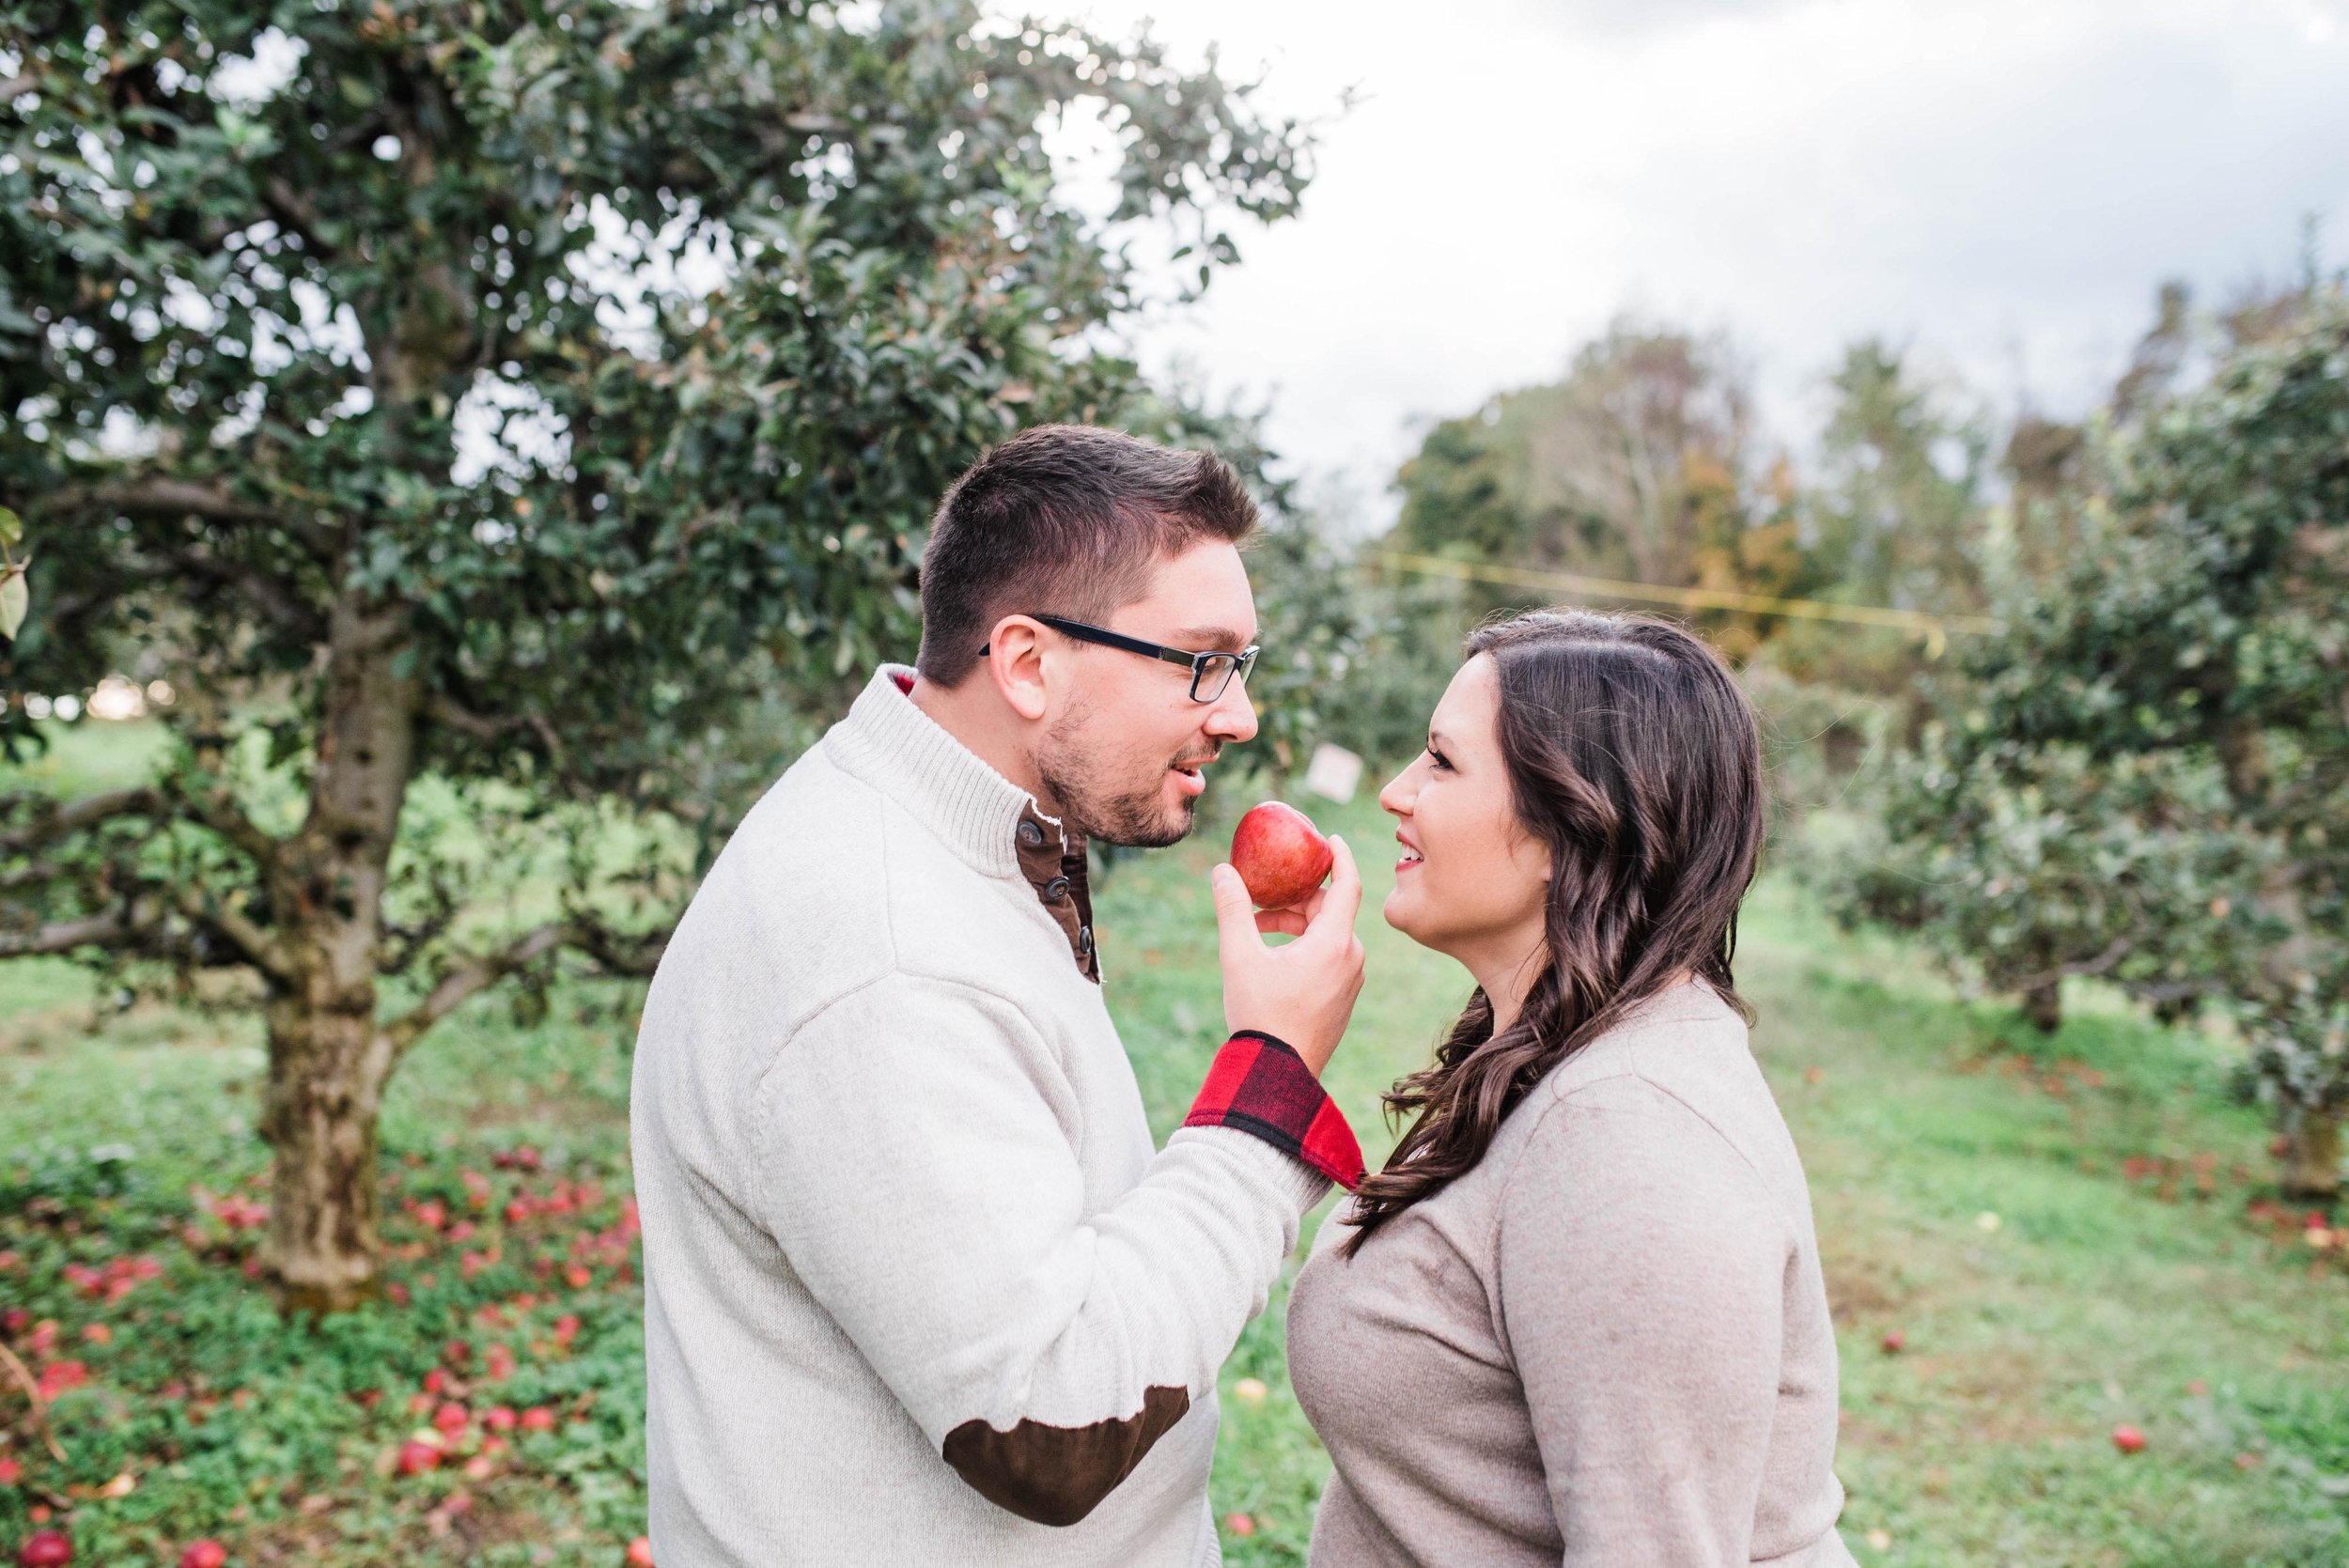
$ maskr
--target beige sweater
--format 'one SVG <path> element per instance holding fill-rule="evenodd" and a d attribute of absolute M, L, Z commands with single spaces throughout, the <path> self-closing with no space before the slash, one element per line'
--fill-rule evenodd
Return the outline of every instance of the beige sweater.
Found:
<path fill-rule="evenodd" d="M 1354 1230 L 1330 1218 L 1297 1281 L 1287 1320 L 1294 1388 L 1335 1463 L 1312 1539 L 1314 1567 L 1771 1564 L 1821 1568 L 1853 1561 L 1834 1528 L 1843 1497 L 1831 1469 L 1837 1425 L 1837 1358 L 1802 1167 L 1737 1017 L 1711 989 L 1693 984 L 1665 994 L 1552 1073 L 1510 1116 L 1474 1171 L 1382 1229 L 1349 1261 L 1335 1250 Z"/>

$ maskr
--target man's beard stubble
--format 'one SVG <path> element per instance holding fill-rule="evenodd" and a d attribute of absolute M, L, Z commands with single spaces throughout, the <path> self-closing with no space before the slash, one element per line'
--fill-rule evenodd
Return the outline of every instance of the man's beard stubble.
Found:
<path fill-rule="evenodd" d="M 1065 823 L 1090 838 L 1112 845 L 1135 847 L 1163 847 L 1179 842 L 1192 831 L 1196 800 L 1185 797 L 1171 812 L 1163 803 L 1164 771 L 1179 759 L 1169 759 L 1148 784 L 1125 792 L 1104 787 L 1101 781 L 1114 774 L 1114 766 L 1088 734 L 1091 708 L 1081 705 L 1066 712 L 1048 733 L 1034 760 L 1039 780 L 1059 806 Z"/>

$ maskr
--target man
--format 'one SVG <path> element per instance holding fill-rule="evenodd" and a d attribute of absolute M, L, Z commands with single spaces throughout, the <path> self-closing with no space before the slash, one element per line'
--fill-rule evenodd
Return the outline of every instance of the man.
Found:
<path fill-rule="evenodd" d="M 1316 1083 L 1360 990 L 1359 877 L 1344 846 L 1296 941 L 1274 950 L 1257 933 L 1301 923 L 1252 913 L 1231 868 L 1215 870 L 1229 1040 L 1184 1128 L 1154 1154 L 1135 1079 L 1104 1005 L 1086 877 L 1086 838 L 1164 846 L 1186 834 L 1210 763 L 1257 727 L 1244 687 L 1256 620 L 1238 551 L 1255 508 L 1226 464 L 1098 430 L 1048 426 L 1004 442 L 960 478 L 941 505 L 923 568 L 923 632 L 916 668 L 882 667 L 841 722 L 783 776 L 735 833 L 679 926 L 647 997 L 635 1066 L 631 1126 L 645 1236 L 652 1538 L 662 1568 L 746 1563 L 1196 1568 L 1220 1557 L 1207 1501 L 1218 1368 L 1268 1294 L 1307 1208 L 1361 1171 L 1354 1138 Z"/>

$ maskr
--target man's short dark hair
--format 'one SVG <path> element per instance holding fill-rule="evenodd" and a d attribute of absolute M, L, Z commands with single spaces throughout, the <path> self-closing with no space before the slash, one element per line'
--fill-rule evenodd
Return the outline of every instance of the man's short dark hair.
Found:
<path fill-rule="evenodd" d="M 1112 612 L 1146 593 L 1151 572 L 1159 563 L 1206 539 L 1241 543 L 1258 523 L 1256 505 L 1232 467 L 1209 452 L 1168 449 L 1113 430 L 1062 425 L 1033 427 L 987 453 L 948 489 L 935 517 L 920 572 L 923 632 L 916 664 L 923 677 L 952 689 L 972 669 L 996 623 L 1008 613 L 1053 614 L 1100 625 Z"/>

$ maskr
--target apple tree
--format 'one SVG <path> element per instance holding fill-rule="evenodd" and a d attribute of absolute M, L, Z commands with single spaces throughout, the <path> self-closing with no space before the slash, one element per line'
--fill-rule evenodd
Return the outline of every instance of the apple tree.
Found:
<path fill-rule="evenodd" d="M 46 742 L 26 696 L 86 690 L 113 671 L 176 689 L 152 776 L 77 800 L 18 792 L 0 802 L 0 955 L 70 954 L 150 985 L 244 972 L 265 1010 L 271 1071 L 261 1130 L 275 1155 L 269 1262 L 289 1310 L 341 1310 L 377 1283 L 377 1108 L 400 1056 L 452 1009 L 502 980 L 542 987 L 552 967 L 646 973 L 693 869 L 729 799 L 722 768 L 747 706 L 828 707 L 879 656 L 912 646 L 913 571 L 935 498 L 984 445 L 1035 419 L 1116 418 L 1143 391 L 1112 332 L 1145 298 L 1125 247 L 1162 234 L 1200 286 L 1235 254 L 1229 222 L 1292 213 L 1306 178 L 1307 130 L 1256 110 L 1246 86 L 1067 26 L 991 23 L 966 0 L 708 5 L 636 0 L 0 0 L 0 497 L 31 536 L 30 617 L 0 652 L 0 743 L 14 757 Z M 1082 210 L 1057 179 L 1045 137 L 1063 117 L 1096 126 L 1114 175 L 1113 211 Z M 556 875 L 519 891 L 493 885 L 553 834 Z"/>
<path fill-rule="evenodd" d="M 2208 382 L 2111 427 L 2096 491 L 2077 520 L 2077 546 L 2061 571 L 2007 585 L 1999 610 L 2010 630 L 1971 645 L 1941 715 L 1891 789 L 1885 858 L 1860 878 L 1859 906 L 1925 930 L 1946 953 L 1977 961 L 1994 986 L 2036 996 L 2039 1019 L 2051 1026 L 2056 986 L 2067 975 L 2101 975 L 2167 1011 L 2214 1005 L 2232 1012 L 2248 1045 L 2246 1085 L 2278 1112 L 2287 1191 L 2328 1199 L 2340 1190 L 2341 1125 L 2349 1101 L 2349 300 L 2338 286 L 2312 286 L 2274 334 L 2230 349 Z"/>

